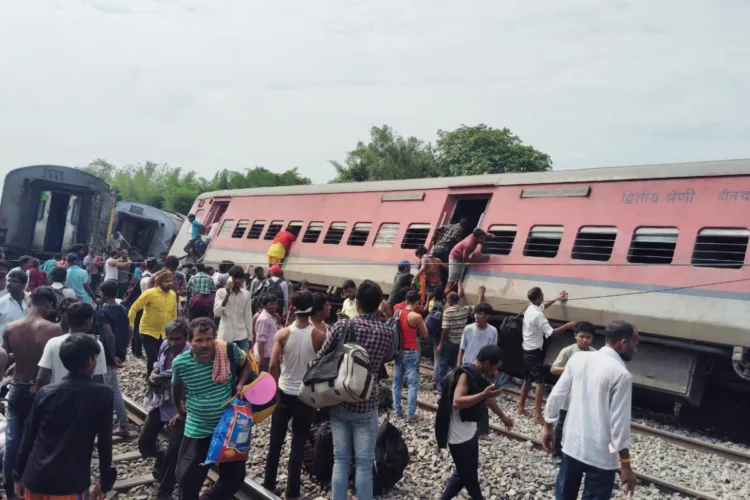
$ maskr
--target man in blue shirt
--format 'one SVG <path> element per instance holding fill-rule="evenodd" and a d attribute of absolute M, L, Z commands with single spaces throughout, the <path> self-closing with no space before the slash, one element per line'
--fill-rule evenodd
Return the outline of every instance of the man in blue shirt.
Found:
<path fill-rule="evenodd" d="M 200 252 L 198 252 L 194 244 L 199 240 L 201 230 L 205 227 L 198 221 L 197 221 L 194 214 L 188 214 L 188 220 L 191 225 L 191 239 L 184 248 L 185 251 L 189 253 L 194 252 L 195 256 L 198 257 L 200 256 Z"/>
<path fill-rule="evenodd" d="M 89 277 L 87 271 L 76 264 L 80 256 L 72 252 L 67 255 L 68 266 L 66 281 L 65 285 L 73 290 L 78 298 L 86 303 L 91 304 L 94 293 L 89 286 Z"/>

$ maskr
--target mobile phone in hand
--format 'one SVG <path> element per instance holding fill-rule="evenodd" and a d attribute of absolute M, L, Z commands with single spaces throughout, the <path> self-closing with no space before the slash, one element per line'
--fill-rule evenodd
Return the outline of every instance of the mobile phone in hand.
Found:
<path fill-rule="evenodd" d="M 498 378 L 495 383 L 493 387 L 493 390 L 497 390 L 503 387 L 507 382 L 509 378 L 508 374 L 504 373 L 502 373 Z"/>

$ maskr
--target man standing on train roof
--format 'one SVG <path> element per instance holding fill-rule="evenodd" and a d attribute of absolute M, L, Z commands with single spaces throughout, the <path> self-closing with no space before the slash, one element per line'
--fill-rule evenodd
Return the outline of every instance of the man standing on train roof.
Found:
<path fill-rule="evenodd" d="M 536 383 L 535 402 L 535 413 L 534 417 L 537 424 L 543 425 L 544 421 L 542 417 L 542 404 L 544 392 L 544 381 L 543 370 L 544 353 L 543 349 L 544 339 L 556 336 L 575 327 L 576 322 L 569 322 L 555 329 L 550 324 L 544 314 L 545 308 L 549 308 L 557 301 L 563 301 L 567 299 L 566 291 L 561 291 L 557 298 L 545 304 L 543 291 L 538 287 L 533 287 L 527 294 L 530 304 L 525 310 L 523 319 L 522 336 L 523 361 L 525 368 L 524 379 L 519 400 L 518 415 L 528 415 L 525 409 L 525 402 L 532 383 Z"/>
<path fill-rule="evenodd" d="M 296 242 L 297 236 L 293 233 L 285 230 L 279 232 L 275 237 L 267 253 L 268 262 L 268 266 L 281 265 L 285 258 L 293 242 Z"/>
<path fill-rule="evenodd" d="M 562 462 L 557 478 L 555 492 L 555 500 L 570 500 L 577 499 L 582 479 L 584 483 L 583 498 L 595 500 L 607 500 L 611 497 L 618 461 L 621 474 L 621 482 L 632 497 L 635 488 L 636 476 L 631 467 L 629 454 L 632 398 L 632 376 L 625 365 L 638 351 L 639 333 L 633 325 L 623 321 L 616 321 L 608 326 L 605 332 L 606 345 L 594 353 L 578 353 L 572 356 L 548 398 L 545 410 L 545 422 L 542 440 L 545 450 L 551 454 L 554 450 L 554 428 L 561 406 L 570 396 L 570 407 L 566 420 L 562 446 L 563 454 Z"/>
<path fill-rule="evenodd" d="M 36 394 L 36 383 L 37 367 L 47 341 L 62 334 L 60 326 L 44 319 L 52 313 L 57 303 L 57 294 L 49 287 L 38 287 L 31 295 L 31 305 L 25 317 L 7 324 L 2 333 L 3 347 L 12 356 L 15 363 L 15 370 L 9 387 L 5 451 L 3 464 L 4 486 L 8 500 L 14 498 L 13 473 L 24 427 Z"/>
<path fill-rule="evenodd" d="M 488 236 L 482 229 L 477 228 L 468 236 L 455 245 L 451 251 L 449 257 L 449 269 L 448 282 L 445 289 L 446 294 L 450 293 L 454 285 L 457 284 L 459 290 L 463 290 L 463 282 L 464 274 L 469 264 L 483 263 L 489 261 L 489 256 L 477 250 L 478 245 L 483 248 L 485 241 Z"/>

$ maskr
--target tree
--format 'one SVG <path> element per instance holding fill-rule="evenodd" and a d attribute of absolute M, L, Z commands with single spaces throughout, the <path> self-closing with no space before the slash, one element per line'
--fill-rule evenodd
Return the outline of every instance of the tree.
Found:
<path fill-rule="evenodd" d="M 523 143 L 519 137 L 515 135 L 507 128 L 497 129 L 481 124 L 473 127 L 462 126 L 454 131 L 439 130 L 436 151 L 436 160 L 437 170 L 441 176 L 454 176 L 488 174 L 512 172 L 530 172 L 547 171 L 552 169 L 552 163 L 549 156 Z"/>
<path fill-rule="evenodd" d="M 435 159 L 430 144 L 414 137 L 405 138 L 397 134 L 391 127 L 385 125 L 381 127 L 372 127 L 370 133 L 370 140 L 366 145 L 363 141 L 358 142 L 354 150 L 347 153 L 344 164 L 334 161 L 330 162 L 337 171 L 337 177 L 331 182 L 355 182 L 432 177 L 436 176 Z"/>
<path fill-rule="evenodd" d="M 300 175 L 296 168 L 280 173 L 276 173 L 262 167 L 257 167 L 240 171 L 219 170 L 210 181 L 198 176 L 195 172 L 185 172 L 180 168 L 149 162 L 142 164 L 117 167 L 102 159 L 97 159 L 81 169 L 107 181 L 117 192 L 118 200 L 142 203 L 162 209 L 169 210 L 184 214 L 188 213 L 198 195 L 205 192 L 228 189 L 295 185 L 300 184 L 310 184 L 311 180 Z"/>

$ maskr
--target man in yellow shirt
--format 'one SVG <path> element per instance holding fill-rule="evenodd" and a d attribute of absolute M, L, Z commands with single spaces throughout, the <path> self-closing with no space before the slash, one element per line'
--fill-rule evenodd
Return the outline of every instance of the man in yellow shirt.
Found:
<path fill-rule="evenodd" d="M 131 307 L 128 315 L 131 328 L 133 327 L 138 313 L 142 309 L 143 313 L 140 323 L 140 331 L 143 348 L 146 353 L 147 362 L 146 371 L 146 379 L 150 374 L 156 361 L 162 340 L 166 337 L 165 332 L 166 323 L 177 317 L 177 295 L 172 289 L 173 275 L 170 270 L 166 269 L 154 275 L 154 287 L 144 291 Z"/>

